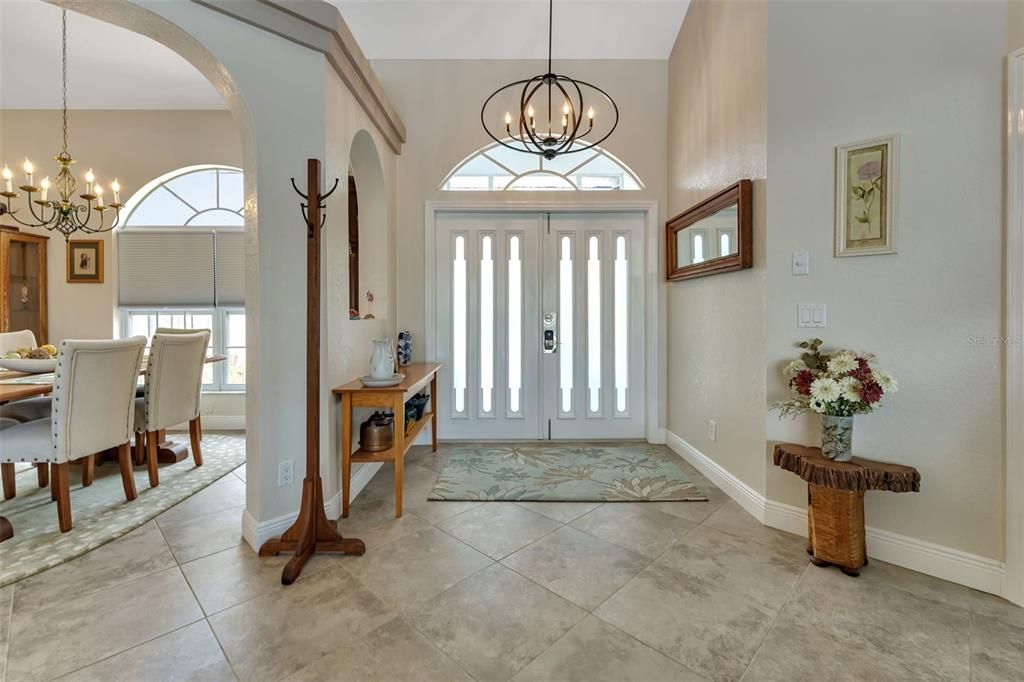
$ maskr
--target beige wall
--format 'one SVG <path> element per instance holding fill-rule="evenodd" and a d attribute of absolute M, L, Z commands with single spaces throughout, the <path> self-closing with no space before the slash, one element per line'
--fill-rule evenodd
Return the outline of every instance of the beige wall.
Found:
<path fill-rule="evenodd" d="M 242 166 L 239 133 L 228 111 L 112 111 L 73 110 L 70 119 L 70 152 L 77 162 L 73 168 L 78 180 L 91 167 L 106 187 L 116 174 L 122 187 L 122 199 L 126 200 L 143 185 L 154 178 L 181 167 L 203 163 Z M 110 338 L 117 332 L 115 254 L 111 232 L 98 235 L 104 242 L 105 275 L 103 284 L 70 284 L 66 283 L 65 246 L 63 236 L 41 229 L 21 228 L 27 232 L 50 235 L 48 246 L 48 267 L 49 341 L 54 342 L 69 338 Z M 61 149 L 60 111 L 51 110 L 0 110 L 0 167 L 5 162 L 18 173 L 26 155 L 36 164 L 38 178 L 56 176 L 56 164 L 52 159 Z M 205 402 L 206 414 L 244 415 L 244 399 L 239 396 L 209 397 Z M 74 238 L 93 238 L 77 234 Z M 13 221 L 0 218 L 7 225 Z"/>
<path fill-rule="evenodd" d="M 427 200 L 453 200 L 495 203 L 551 199 L 551 193 L 441 192 L 438 188 L 452 168 L 471 153 L 490 142 L 480 125 L 480 108 L 484 100 L 497 86 L 542 71 L 543 63 L 523 61 L 384 61 L 376 61 L 372 65 L 408 130 L 408 141 L 398 165 L 399 196 L 397 217 L 398 257 L 398 328 L 413 330 L 415 359 L 425 359 L 424 278 L 424 213 Z M 666 63 L 654 61 L 557 62 L 558 71 L 595 83 L 606 89 L 619 103 L 621 118 L 617 131 L 602 145 L 631 168 L 646 186 L 643 190 L 617 193 L 574 192 L 573 201 L 621 201 L 654 200 L 663 206 L 665 183 Z"/>
<path fill-rule="evenodd" d="M 692 1 L 669 61 L 668 178 L 668 215 L 675 215 L 742 178 L 755 179 L 754 266 L 751 270 L 668 284 L 668 428 L 760 493 L 764 493 L 765 389 L 765 237 L 766 109 L 765 63 L 767 9 L 762 2 Z M 708 439 L 708 420 L 717 421 L 716 441 Z"/>
<path fill-rule="evenodd" d="M 1004 535 L 1002 305 L 1004 60 L 1006 43 L 1006 2 L 962 2 L 930 3 L 850 2 L 828 3 L 772 2 L 769 9 L 768 156 L 771 173 L 768 197 L 768 396 L 776 399 L 786 390 L 777 370 L 794 352 L 795 341 L 817 334 L 830 343 L 877 352 L 880 363 L 897 376 L 902 388 L 875 414 L 858 417 L 854 439 L 858 454 L 915 465 L 923 474 L 922 492 L 915 495 L 868 494 L 865 508 L 871 526 L 995 559 L 1003 558 Z M 898 255 L 836 259 L 832 257 L 834 145 L 894 133 L 901 134 L 898 240 Z M 804 504 L 802 485 L 769 466 L 768 497 L 795 505 Z M 817 436 L 815 419 L 781 423 L 770 417 L 768 438 L 812 441 Z M 795 316 L 798 302 L 828 303 L 828 329 L 796 329 Z M 793 277 L 788 273 L 794 250 L 810 251 L 811 276 Z M 854 60 L 842 46 L 850 35 L 873 33 L 873 49 L 858 51 Z"/>
<path fill-rule="evenodd" d="M 1009 0 L 1008 5 L 1007 38 L 1007 51 L 1010 52 L 1024 47 L 1024 0 Z"/>

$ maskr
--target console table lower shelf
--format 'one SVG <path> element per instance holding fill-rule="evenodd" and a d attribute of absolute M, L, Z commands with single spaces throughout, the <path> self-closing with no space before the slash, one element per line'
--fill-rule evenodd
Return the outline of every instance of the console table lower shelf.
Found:
<path fill-rule="evenodd" d="M 838 462 L 823 458 L 820 449 L 782 442 L 775 447 L 773 457 L 774 464 L 797 475 L 808 483 L 808 551 L 815 566 L 836 566 L 849 576 L 858 576 L 861 568 L 868 563 L 864 514 L 864 493 L 869 490 L 880 490 L 893 492 L 918 492 L 920 488 L 921 474 L 913 467 L 876 461 L 855 457 L 850 462 Z"/>

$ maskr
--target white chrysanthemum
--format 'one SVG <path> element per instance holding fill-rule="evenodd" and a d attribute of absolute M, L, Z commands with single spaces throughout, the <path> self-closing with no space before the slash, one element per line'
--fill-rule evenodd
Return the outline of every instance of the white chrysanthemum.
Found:
<path fill-rule="evenodd" d="M 841 389 L 838 382 L 828 377 L 822 377 L 813 381 L 811 385 L 811 396 L 815 399 L 824 402 L 832 402 L 838 399 L 841 395 Z"/>
<path fill-rule="evenodd" d="M 828 363 L 828 371 L 835 374 L 844 374 L 857 368 L 857 360 L 855 355 L 848 351 L 842 351 L 831 358 Z"/>
<path fill-rule="evenodd" d="M 884 394 L 894 393 L 898 391 L 898 381 L 890 374 L 883 370 L 873 370 L 873 376 L 876 382 L 881 387 Z"/>
<path fill-rule="evenodd" d="M 816 413 L 820 414 L 824 414 L 826 410 L 825 404 L 821 401 L 816 399 L 812 399 L 809 403 L 810 408 Z"/>
<path fill-rule="evenodd" d="M 841 390 L 841 397 L 850 402 L 858 402 L 861 400 L 860 395 L 861 382 L 853 377 L 847 376 L 842 379 L 838 382 Z"/>
<path fill-rule="evenodd" d="M 797 359 L 792 361 L 785 367 L 784 374 L 788 376 L 794 376 L 808 367 L 802 359 Z"/>

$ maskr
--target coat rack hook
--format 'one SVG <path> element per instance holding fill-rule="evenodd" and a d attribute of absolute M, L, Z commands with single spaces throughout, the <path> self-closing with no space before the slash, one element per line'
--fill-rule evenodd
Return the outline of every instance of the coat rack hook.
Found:
<path fill-rule="evenodd" d="M 291 184 L 295 192 L 301 196 L 304 199 L 308 200 L 308 196 L 299 189 L 296 184 L 294 178 L 290 178 Z"/>
<path fill-rule="evenodd" d="M 332 187 L 326 194 L 322 194 L 320 198 L 322 201 L 326 199 L 332 195 L 337 188 L 339 184 L 339 179 L 335 177 L 334 183 Z"/>

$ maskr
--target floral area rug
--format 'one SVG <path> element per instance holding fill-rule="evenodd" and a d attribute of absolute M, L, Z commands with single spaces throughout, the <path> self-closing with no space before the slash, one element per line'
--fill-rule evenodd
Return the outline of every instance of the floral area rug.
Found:
<path fill-rule="evenodd" d="M 86 553 L 131 531 L 241 466 L 245 461 L 245 435 L 241 433 L 205 433 L 202 443 L 204 466 L 195 468 L 191 455 L 180 463 L 160 465 L 160 486 L 150 489 L 146 465 L 134 468 L 137 498 L 130 503 L 125 500 L 119 467 L 115 461 L 96 467 L 93 485 L 85 489 L 81 485 L 81 467 L 73 464 L 70 470 L 73 529 L 66 533 L 59 532 L 56 508 L 48 488 L 39 488 L 35 468 L 26 465 L 16 474 L 16 497 L 0 503 L 0 515 L 7 517 L 14 527 L 14 537 L 0 544 L 0 587 L 35 574 Z M 187 440 L 187 434 L 171 433 L 170 438 L 177 441 Z"/>
<path fill-rule="evenodd" d="M 707 497 L 689 480 L 678 464 L 678 457 L 664 446 L 630 442 L 584 445 L 565 443 L 498 445 L 467 444 L 453 448 L 428 499 L 432 500 L 491 501 L 599 501 L 612 502 L 673 501 L 706 501 Z"/>

